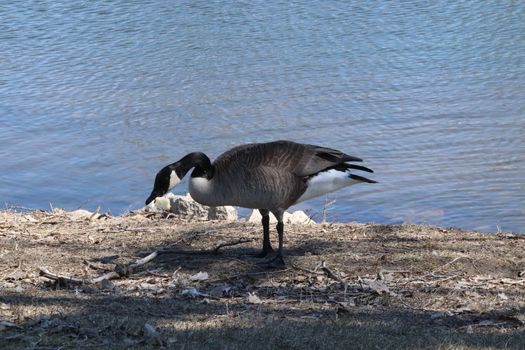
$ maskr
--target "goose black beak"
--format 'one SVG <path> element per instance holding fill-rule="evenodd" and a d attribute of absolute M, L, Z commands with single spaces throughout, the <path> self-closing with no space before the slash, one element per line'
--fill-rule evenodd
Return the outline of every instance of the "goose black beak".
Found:
<path fill-rule="evenodd" d="M 164 195 L 163 193 L 157 191 L 153 191 L 150 195 L 145 202 L 146 205 L 150 204 L 150 203 L 158 197 L 160 197 Z"/>

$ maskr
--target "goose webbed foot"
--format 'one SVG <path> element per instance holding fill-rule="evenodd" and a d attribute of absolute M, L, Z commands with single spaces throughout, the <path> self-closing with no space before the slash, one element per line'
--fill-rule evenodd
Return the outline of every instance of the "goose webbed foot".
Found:
<path fill-rule="evenodd" d="M 286 267 L 286 264 L 282 254 L 277 253 L 274 257 L 260 264 L 262 265 L 269 268 L 281 268 Z"/>

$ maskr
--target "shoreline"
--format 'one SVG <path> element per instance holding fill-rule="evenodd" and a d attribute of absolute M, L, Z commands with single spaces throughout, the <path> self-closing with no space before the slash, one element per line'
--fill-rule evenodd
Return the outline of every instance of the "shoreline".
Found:
<path fill-rule="evenodd" d="M 342 224 L 286 225 L 284 251 L 287 266 L 282 269 L 269 269 L 253 256 L 262 246 L 262 229 L 258 223 L 234 221 L 189 221 L 158 213 L 135 212 L 116 217 L 90 213 L 73 218 L 70 211 L 20 213 L 0 211 L 0 348 L 23 349 L 36 342 L 43 347 L 82 347 L 109 348 L 143 347 L 232 348 L 265 348 L 281 346 L 296 348 L 336 348 L 342 344 L 358 344 L 356 348 L 429 348 L 468 349 L 525 348 L 525 234 L 490 234 L 421 225 Z M 276 234 L 272 230 L 271 237 L 275 245 Z"/>
<path fill-rule="evenodd" d="M 345 221 L 330 220 L 322 221 L 325 216 L 324 211 L 312 213 L 309 209 L 303 210 L 292 207 L 286 212 L 288 216 L 297 213 L 300 219 L 308 217 L 314 223 L 319 224 L 326 223 L 348 225 L 359 223 L 396 226 L 405 225 L 412 225 L 426 227 L 433 227 L 466 232 L 474 232 L 484 234 L 498 234 L 525 235 L 525 231 L 507 230 L 496 223 L 492 226 L 486 226 L 476 229 L 475 225 L 469 225 L 473 227 L 465 227 L 427 222 L 415 222 L 412 220 L 394 220 L 394 222 L 370 221 L 361 221 L 357 220 Z M 100 214 L 107 217 L 116 218 L 123 217 L 144 212 L 153 208 L 150 206 L 131 210 L 127 210 L 121 213 L 114 214 L 109 210 L 100 210 L 100 206 L 93 211 L 79 207 L 72 209 L 66 209 L 52 206 L 48 209 L 42 208 L 33 208 L 14 205 L 10 205 L 0 210 L 0 215 L 5 212 L 10 213 L 26 214 L 39 213 L 52 213 L 55 209 L 60 213 L 70 213 L 79 212 Z M 253 213 L 251 209 L 239 208 L 227 206 L 217 208 L 225 208 L 229 211 L 233 208 L 235 219 L 227 219 L 231 221 L 238 221 L 242 222 L 249 221 Z M 190 213 L 185 213 L 182 215 L 176 212 L 176 216 L 182 219 L 190 219 L 194 218 L 200 221 L 207 221 L 224 220 L 224 218 L 197 218 L 198 214 L 194 216 L 194 209 L 190 208 Z M 166 198 L 170 200 L 172 205 L 175 198 L 182 199 L 188 198 L 189 194 L 183 195 L 175 195 L 170 192 Z M 163 211 L 170 212 L 170 208 L 161 205 L 151 211 Z M 209 209 L 199 204 L 189 197 L 193 205 L 195 205 Z M 275 222 L 274 216 L 270 213 L 271 223 Z M 186 206 L 183 211 L 188 209 Z"/>

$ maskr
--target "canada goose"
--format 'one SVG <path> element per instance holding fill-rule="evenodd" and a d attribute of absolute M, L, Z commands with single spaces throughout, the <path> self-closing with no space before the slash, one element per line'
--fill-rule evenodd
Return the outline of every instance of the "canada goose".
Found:
<path fill-rule="evenodd" d="M 203 205 L 212 206 L 231 205 L 259 210 L 262 216 L 263 236 L 262 252 L 259 256 L 264 257 L 273 252 L 269 236 L 269 212 L 273 213 L 278 222 L 276 228 L 278 233 L 279 245 L 276 257 L 271 260 L 284 264 L 282 253 L 284 224 L 283 223 L 283 213 L 292 205 L 339 189 L 359 182 L 375 183 L 376 181 L 351 173 L 350 169 L 360 170 L 372 173 L 372 169 L 347 162 L 361 162 L 362 159 L 345 154 L 340 151 L 315 145 L 301 144 L 289 141 L 275 141 L 277 142 L 247 144 L 235 147 L 221 155 L 212 163 L 204 153 L 199 152 L 189 153 L 177 162 L 167 165 L 157 173 L 151 194 L 146 201 L 146 206 L 156 198 L 164 195 L 181 181 L 190 169 L 194 168 L 189 183 L 189 191 L 192 198 Z"/>

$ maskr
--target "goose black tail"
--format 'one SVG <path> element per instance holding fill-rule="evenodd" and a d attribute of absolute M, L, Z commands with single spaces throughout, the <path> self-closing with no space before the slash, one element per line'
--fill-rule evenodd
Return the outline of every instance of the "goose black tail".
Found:
<path fill-rule="evenodd" d="M 358 175 L 352 174 L 351 174 L 348 176 L 352 179 L 359 181 L 370 183 L 377 183 L 377 181 L 366 178 Z"/>

